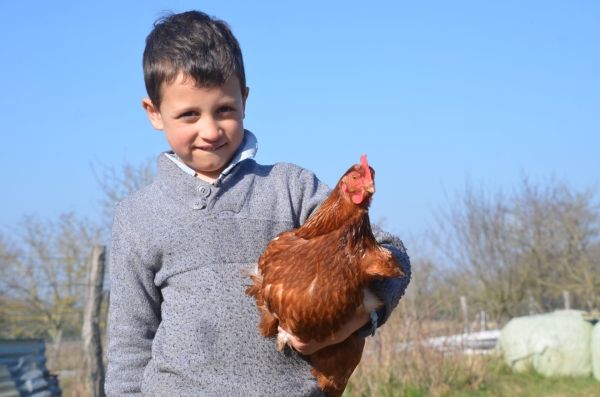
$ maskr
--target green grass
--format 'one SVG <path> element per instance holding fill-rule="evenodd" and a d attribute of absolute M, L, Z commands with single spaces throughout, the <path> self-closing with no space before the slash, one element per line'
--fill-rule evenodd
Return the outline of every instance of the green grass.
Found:
<path fill-rule="evenodd" d="M 367 384 L 358 385 L 351 381 L 343 397 L 436 397 L 440 396 L 447 397 L 510 397 L 514 396 L 531 397 L 600 397 L 600 383 L 592 377 L 578 378 L 546 378 L 533 372 L 521 373 L 513 373 L 504 366 L 496 369 L 491 368 L 486 379 L 476 386 L 465 384 L 461 386 L 456 385 L 452 388 L 448 388 L 440 393 L 431 393 L 421 387 L 412 386 L 408 380 L 403 386 L 397 377 L 380 373 L 375 379 L 368 380 L 360 379 Z"/>
<path fill-rule="evenodd" d="M 600 383 L 592 377 L 574 378 L 569 377 L 555 378 L 546 378 L 534 372 L 530 372 L 515 374 L 503 368 L 491 377 L 489 381 L 482 383 L 476 391 L 455 391 L 450 395 L 456 397 L 508 397 L 513 396 L 532 397 L 536 396 L 561 397 L 600 397 Z"/>

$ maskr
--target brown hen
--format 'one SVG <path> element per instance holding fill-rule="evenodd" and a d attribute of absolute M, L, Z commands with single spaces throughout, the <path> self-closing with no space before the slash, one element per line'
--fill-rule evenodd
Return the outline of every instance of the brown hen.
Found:
<path fill-rule="evenodd" d="M 388 250 L 379 245 L 374 238 L 369 220 L 368 211 L 374 189 L 374 171 L 367 163 L 366 156 L 361 156 L 361 163 L 353 166 L 347 171 L 324 202 L 300 228 L 282 233 L 271 241 L 259 259 L 256 273 L 251 276 L 253 283 L 245 292 L 254 298 L 261 313 L 260 334 L 268 338 L 277 335 L 280 322 L 286 325 L 294 336 L 304 342 L 314 340 L 320 343 L 341 329 L 355 315 L 375 310 L 382 303 L 366 288 L 371 281 L 385 277 L 395 277 L 406 276 L 398 259 Z M 313 375 L 317 378 L 319 386 L 328 397 L 341 396 L 352 373 L 360 361 L 365 341 L 354 333 L 341 343 L 328 346 L 310 355 Z M 279 350 L 287 343 L 286 334 L 278 334 Z"/>

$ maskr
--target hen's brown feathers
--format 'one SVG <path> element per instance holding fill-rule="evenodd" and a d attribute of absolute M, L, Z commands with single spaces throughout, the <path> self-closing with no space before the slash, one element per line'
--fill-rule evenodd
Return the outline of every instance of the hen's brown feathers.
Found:
<path fill-rule="evenodd" d="M 262 298 L 266 308 L 286 324 L 299 339 L 306 341 L 311 339 L 322 341 L 343 327 L 356 312 L 356 308 L 362 303 L 362 290 L 365 286 L 364 276 L 356 277 L 351 266 L 346 265 L 350 256 L 354 255 L 347 244 L 344 255 L 340 255 L 337 243 L 340 239 L 340 232 L 329 233 L 309 240 L 301 239 L 290 231 L 279 236 L 276 244 L 271 244 L 259 262 L 259 268 L 263 276 Z M 292 257 L 301 258 L 306 261 L 305 265 L 296 260 L 296 265 L 290 263 Z"/>
<path fill-rule="evenodd" d="M 374 172 L 362 157 L 361 164 L 351 167 L 319 209 L 298 229 L 282 233 L 270 242 L 258 261 L 258 273 L 252 277 L 253 283 L 245 293 L 254 297 L 261 312 L 260 333 L 265 336 L 275 336 L 279 322 L 283 322 L 298 339 L 307 342 L 312 339 L 321 342 L 342 328 L 357 312 L 363 303 L 365 289 L 371 280 L 405 275 L 400 262 L 390 251 L 380 246 L 373 236 L 368 214 L 368 209 L 374 189 L 373 182 Z M 321 350 L 311 355 L 314 375 L 318 378 L 321 389 L 329 396 L 341 395 L 350 375 L 360 360 L 364 343 L 352 335 L 347 341 Z"/>

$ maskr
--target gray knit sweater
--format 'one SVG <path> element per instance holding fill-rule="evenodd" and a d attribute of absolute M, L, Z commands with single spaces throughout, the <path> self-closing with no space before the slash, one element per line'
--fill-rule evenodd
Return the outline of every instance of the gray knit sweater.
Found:
<path fill-rule="evenodd" d="M 244 293 L 248 280 L 243 270 L 252 268 L 269 241 L 279 233 L 300 226 L 327 196 L 330 190 L 310 172 L 292 164 L 260 165 L 251 159 L 244 160 L 220 181 L 210 184 L 187 174 L 162 154 L 158 160 L 158 173 L 152 184 L 127 198 L 117 207 L 114 220 L 110 264 L 111 295 L 110 306 L 110 334 L 106 391 L 108 396 L 140 395 L 157 396 L 322 396 L 312 375 L 306 358 L 292 351 L 277 352 L 275 340 L 262 337 L 258 334 L 259 313 L 253 300 Z M 371 288 L 386 303 L 379 325 L 384 323 L 404 292 L 410 277 L 410 264 L 402 242 L 397 238 L 374 227 L 377 240 L 391 250 L 401 261 L 409 277 L 402 279 L 388 279 L 372 284 Z"/>

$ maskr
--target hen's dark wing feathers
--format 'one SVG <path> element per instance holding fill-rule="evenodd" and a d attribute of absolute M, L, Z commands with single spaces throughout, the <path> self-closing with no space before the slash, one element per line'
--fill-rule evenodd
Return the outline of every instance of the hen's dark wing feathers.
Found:
<path fill-rule="evenodd" d="M 371 279 L 380 279 L 386 277 L 391 278 L 402 277 L 406 277 L 406 274 L 402 265 L 398 259 L 392 254 L 392 252 L 382 246 L 376 245 L 367 251 L 367 254 L 364 261 L 363 260 L 364 271 L 371 276 Z"/>

